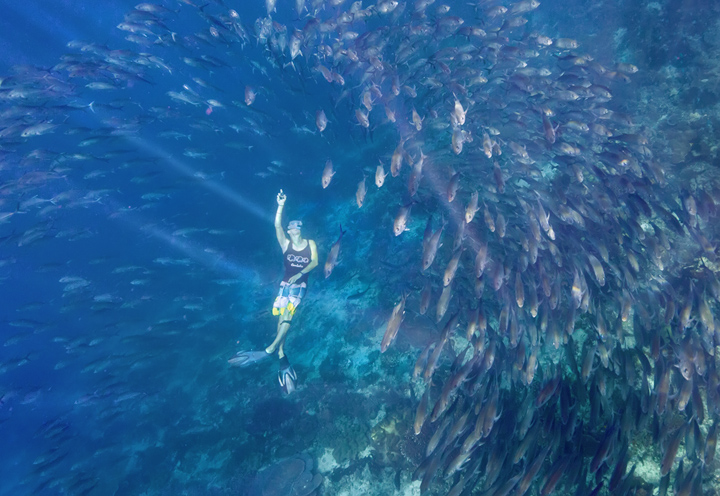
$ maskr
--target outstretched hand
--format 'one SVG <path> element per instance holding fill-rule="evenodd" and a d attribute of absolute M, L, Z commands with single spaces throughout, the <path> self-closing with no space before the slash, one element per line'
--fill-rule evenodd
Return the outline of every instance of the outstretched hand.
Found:
<path fill-rule="evenodd" d="M 286 195 L 284 194 L 282 189 L 281 189 L 277 196 L 277 202 L 279 206 L 283 206 L 285 203 L 286 199 Z"/>

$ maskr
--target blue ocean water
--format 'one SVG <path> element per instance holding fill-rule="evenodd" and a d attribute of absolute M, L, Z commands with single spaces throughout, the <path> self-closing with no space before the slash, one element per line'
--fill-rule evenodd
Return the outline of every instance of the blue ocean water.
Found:
<path fill-rule="evenodd" d="M 30 1 L 3 6 L 0 43 L 0 330 L 0 433 L 3 441 L 0 494 L 250 494 L 658 494 L 669 485 L 681 494 L 714 494 L 718 372 L 714 369 L 718 288 L 716 201 L 718 197 L 715 63 L 720 44 L 717 5 L 703 1 L 634 2 L 432 1 L 168 1 L 156 4 L 116 1 L 93 4 Z M 278 383 L 278 358 L 240 369 L 228 362 L 240 351 L 261 350 L 274 340 L 278 318 L 270 311 L 284 272 L 273 221 L 281 188 L 288 195 L 281 225 L 302 218 L 304 237 L 317 242 L 319 265 L 290 327 L 285 350 L 298 376 L 297 390 L 286 395 Z M 338 261 L 327 278 L 322 270 L 343 228 Z M 327 188 L 320 181 L 329 159 L 335 172 Z M 316 123 L 319 110 L 328 117 L 324 130 Z"/>

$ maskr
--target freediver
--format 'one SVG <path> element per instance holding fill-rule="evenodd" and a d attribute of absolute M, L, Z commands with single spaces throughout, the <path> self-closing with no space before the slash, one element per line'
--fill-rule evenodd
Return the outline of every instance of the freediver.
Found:
<path fill-rule="evenodd" d="M 273 304 L 273 315 L 278 316 L 277 334 L 274 340 L 265 350 L 253 351 L 240 351 L 229 361 L 233 366 L 245 367 L 264 360 L 271 356 L 277 351 L 280 362 L 280 369 L 278 373 L 278 380 L 285 393 L 289 394 L 294 391 L 297 377 L 293 368 L 284 352 L 284 344 L 294 314 L 306 292 L 309 272 L 318 266 L 318 255 L 315 241 L 303 239 L 301 233 L 302 223 L 299 219 L 290 221 L 287 226 L 287 237 L 282 226 L 282 214 L 287 197 L 281 189 L 277 196 L 277 202 L 278 206 L 274 223 L 277 239 L 284 255 L 284 275 L 276 298 Z"/>

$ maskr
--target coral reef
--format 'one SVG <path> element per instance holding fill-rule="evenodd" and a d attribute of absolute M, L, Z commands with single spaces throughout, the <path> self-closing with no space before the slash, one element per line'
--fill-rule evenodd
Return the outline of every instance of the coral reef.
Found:
<path fill-rule="evenodd" d="M 406 460 L 401 451 L 401 445 L 405 432 L 407 432 L 407 420 L 401 417 L 402 412 L 398 412 L 387 416 L 372 429 L 370 436 L 373 442 L 374 453 L 373 454 L 373 460 L 382 466 L 393 465 L 397 468 L 402 466 Z"/>
<path fill-rule="evenodd" d="M 296 456 L 281 460 L 261 470 L 257 475 L 245 494 L 247 496 L 312 496 L 323 482 L 323 476 L 319 474 L 313 475 L 314 464 L 312 458 L 306 454 L 301 454 Z"/>
<path fill-rule="evenodd" d="M 370 430 L 369 426 L 357 417 L 343 415 L 339 417 L 333 422 L 325 427 L 318 437 L 318 445 L 331 448 L 333 456 L 339 465 L 343 465 L 347 466 L 351 461 L 356 460 L 361 452 L 366 449 L 370 442 L 369 436 Z"/>

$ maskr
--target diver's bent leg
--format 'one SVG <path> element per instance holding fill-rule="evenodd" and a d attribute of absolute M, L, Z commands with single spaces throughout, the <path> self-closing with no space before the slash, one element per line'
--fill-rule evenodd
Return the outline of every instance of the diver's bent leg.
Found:
<path fill-rule="evenodd" d="M 277 339 L 279 345 L 278 352 L 278 357 L 282 359 L 284 355 L 283 345 L 288 332 L 290 328 L 290 322 L 286 320 L 282 324 Z"/>
<path fill-rule="evenodd" d="M 277 331 L 276 336 L 274 340 L 265 350 L 268 354 L 270 354 L 274 353 L 280 341 L 281 333 L 281 322 L 279 322 Z"/>
<path fill-rule="evenodd" d="M 284 351 L 284 347 L 285 341 L 289 327 L 282 332 L 277 336 L 280 337 L 278 355 L 281 360 L 285 356 Z M 293 309 L 292 313 L 289 314 L 289 317 L 292 318 L 297 310 L 300 300 L 305 293 L 305 289 L 306 288 L 302 287 L 298 296 L 297 300 Z"/>
<path fill-rule="evenodd" d="M 274 353 L 279 344 L 281 344 L 284 340 L 284 338 L 288 331 L 290 326 L 290 322 L 292 319 L 292 314 L 289 312 L 284 312 L 284 314 L 279 317 L 277 332 L 276 337 L 272 344 L 266 348 L 266 352 L 270 354 Z"/>
<path fill-rule="evenodd" d="M 284 349 L 285 340 L 287 336 L 287 330 L 283 335 L 283 336 L 279 344 L 278 351 L 278 357 L 281 359 L 285 356 Z"/>

